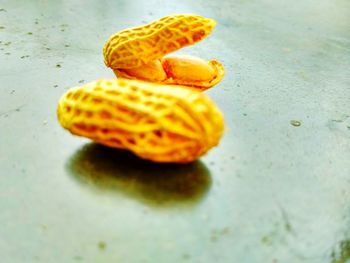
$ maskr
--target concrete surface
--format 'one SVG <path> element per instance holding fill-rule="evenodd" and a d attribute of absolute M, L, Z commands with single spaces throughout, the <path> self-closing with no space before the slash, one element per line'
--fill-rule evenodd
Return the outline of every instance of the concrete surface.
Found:
<path fill-rule="evenodd" d="M 346 0 L 331 0 L 279 1 L 275 0 L 205 1 L 91 1 L 73 0 L 51 1 L 0 0 L 0 80 L 0 248 L 1 262 L 12 263 L 35 262 L 198 262 L 281 263 L 350 263 L 350 2 Z M 226 75 L 223 81 L 208 92 L 225 114 L 227 130 L 221 144 L 198 162 L 185 166 L 157 166 L 139 160 L 128 154 L 92 144 L 87 140 L 72 136 L 58 125 L 55 113 L 57 100 L 68 88 L 100 78 L 114 76 L 103 64 L 102 46 L 111 34 L 127 27 L 139 25 L 173 13 L 194 13 L 217 19 L 218 26 L 209 38 L 180 52 L 208 59 L 215 58 L 225 63 Z"/>

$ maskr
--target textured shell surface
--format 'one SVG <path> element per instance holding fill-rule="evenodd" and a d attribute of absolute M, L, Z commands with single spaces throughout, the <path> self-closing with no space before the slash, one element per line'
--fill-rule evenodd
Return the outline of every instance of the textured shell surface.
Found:
<path fill-rule="evenodd" d="M 218 144 L 223 132 L 224 126 L 223 115 L 213 102 L 204 94 L 194 89 L 180 86 L 163 85 L 135 80 L 118 78 L 113 80 L 99 80 L 80 87 L 71 88 L 61 98 L 58 105 L 57 113 L 60 124 L 71 133 L 89 138 L 97 142 L 108 146 L 130 150 L 141 158 L 147 159 L 158 162 L 167 162 L 184 163 L 192 161 L 200 157 L 210 149 Z"/>
<path fill-rule="evenodd" d="M 103 50 L 105 64 L 113 69 L 128 68 L 134 68 L 139 67 L 152 61 L 160 58 L 167 54 L 175 51 L 183 47 L 196 43 L 209 35 L 217 23 L 212 19 L 197 15 L 187 14 L 173 15 L 164 17 L 146 25 L 138 27 L 123 30 L 111 36 L 106 43 Z"/>

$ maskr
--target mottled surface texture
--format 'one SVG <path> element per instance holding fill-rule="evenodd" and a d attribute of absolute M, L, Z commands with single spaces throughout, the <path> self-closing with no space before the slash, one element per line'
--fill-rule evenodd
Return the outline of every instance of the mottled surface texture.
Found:
<path fill-rule="evenodd" d="M 1 81 L 0 114 L 0 248 L 1 262 L 12 263 L 35 262 L 89 262 L 155 262 L 324 263 L 350 263 L 350 2 L 346 0 L 296 1 L 259 0 L 223 1 L 142 1 L 50 1 L 0 0 L 0 77 Z M 218 20 L 218 26 L 208 38 L 194 46 L 183 49 L 181 53 L 191 54 L 207 60 L 214 58 L 225 64 L 226 75 L 221 83 L 207 92 L 224 112 L 227 128 L 221 144 L 198 162 L 185 166 L 159 166 L 142 161 L 129 154 L 90 144 L 88 140 L 72 136 L 58 125 L 56 118 L 56 103 L 68 87 L 115 75 L 103 64 L 102 47 L 110 35 L 127 27 L 139 25 L 172 13 L 195 13 Z"/>

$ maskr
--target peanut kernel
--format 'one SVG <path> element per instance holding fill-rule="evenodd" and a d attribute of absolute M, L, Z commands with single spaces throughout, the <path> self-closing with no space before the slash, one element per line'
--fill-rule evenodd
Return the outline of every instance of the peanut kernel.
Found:
<path fill-rule="evenodd" d="M 120 69 L 120 71 L 122 71 L 129 75 L 134 77 L 138 79 L 152 81 L 157 82 L 165 80 L 167 77 L 166 73 L 163 68 L 161 62 L 158 60 L 156 60 L 137 68 L 124 69 Z"/>
<path fill-rule="evenodd" d="M 174 56 L 167 56 L 161 59 L 162 65 L 168 76 L 174 79 L 192 81 L 208 81 L 213 80 L 216 74 L 214 69 L 205 61 L 199 58 L 191 56 L 185 55 L 176 55 L 178 56 L 172 55 Z"/>

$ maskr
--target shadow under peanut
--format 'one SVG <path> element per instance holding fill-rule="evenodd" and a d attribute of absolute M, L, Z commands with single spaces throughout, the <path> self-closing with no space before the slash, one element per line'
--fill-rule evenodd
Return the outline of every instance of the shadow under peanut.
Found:
<path fill-rule="evenodd" d="M 193 205 L 201 201 L 211 186 L 211 178 L 210 173 L 206 166 L 200 161 L 196 161 L 188 164 L 165 164 L 153 163 L 139 158 L 129 152 L 121 150 L 110 148 L 95 143 L 91 143 L 84 146 L 75 153 L 68 161 L 66 167 L 72 177 L 83 185 L 101 190 L 125 195 L 150 206 L 166 206 L 187 205 Z"/>

